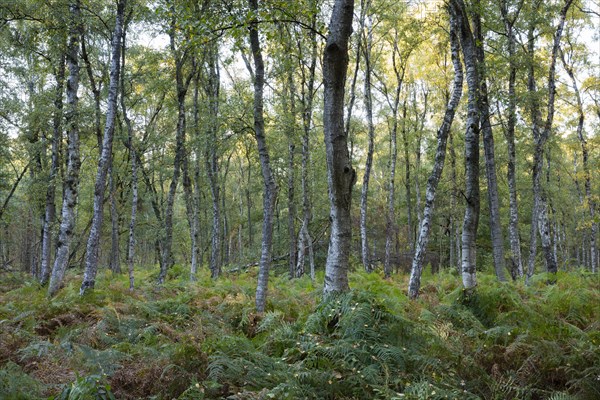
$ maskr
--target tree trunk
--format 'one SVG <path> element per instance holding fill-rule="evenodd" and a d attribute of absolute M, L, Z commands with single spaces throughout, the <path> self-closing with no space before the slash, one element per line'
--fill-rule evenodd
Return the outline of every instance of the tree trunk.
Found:
<path fill-rule="evenodd" d="M 329 192 L 331 229 L 328 253 L 325 270 L 324 294 L 347 291 L 349 289 L 348 278 L 348 269 L 352 229 L 351 220 L 351 196 L 352 188 L 356 180 L 356 173 L 351 164 L 349 154 L 347 142 L 348 136 L 344 129 L 343 113 L 344 97 L 344 91 L 348 62 L 348 42 L 352 29 L 352 24 L 354 5 L 354 0 L 335 0 L 329 27 L 329 32 L 324 50 L 323 65 L 324 99 L 323 119 L 326 150 L 327 176 Z"/>
<path fill-rule="evenodd" d="M 391 262 L 393 241 L 396 235 L 395 224 L 395 179 L 397 159 L 397 140 L 398 116 L 400 97 L 404 76 L 406 69 L 406 59 L 402 60 L 398 44 L 399 32 L 395 31 L 392 57 L 392 61 L 396 83 L 393 100 L 387 99 L 392 111 L 390 118 L 392 119 L 392 125 L 390 131 L 390 173 L 388 185 L 387 211 L 386 226 L 386 236 L 384 266 L 384 273 L 386 278 L 390 278 L 392 271 L 392 267 Z M 400 66 L 398 62 L 402 63 Z"/>
<path fill-rule="evenodd" d="M 450 132 L 449 139 L 449 147 L 451 171 L 452 190 L 451 195 L 451 236 L 450 261 L 449 263 L 451 267 L 456 267 L 457 271 L 460 271 L 461 260 L 460 243 L 460 227 L 457 221 L 456 214 L 457 216 L 458 192 L 456 164 L 456 154 L 454 145 L 453 134 Z"/>
<path fill-rule="evenodd" d="M 297 253 L 296 230 L 295 224 L 296 220 L 295 187 L 295 180 L 294 176 L 295 166 L 294 159 L 295 153 L 295 149 L 296 119 L 296 107 L 295 103 L 296 91 L 292 73 L 290 73 L 288 80 L 290 121 L 288 123 L 287 131 L 288 141 L 288 185 L 287 189 L 288 199 L 288 226 L 289 256 L 288 263 L 290 280 L 296 276 Z"/>
<path fill-rule="evenodd" d="M 112 148 L 117 108 L 117 99 L 119 88 L 121 40 L 124 22 L 124 11 L 126 0 L 120 0 L 117 4 L 116 21 L 112 39 L 111 50 L 110 80 L 109 84 L 107 113 L 95 183 L 93 206 L 93 219 L 87 244 L 84 275 L 80 291 L 81 296 L 88 289 L 94 288 L 98 265 L 98 251 L 103 219 L 103 211 L 104 195 L 107 175 L 112 161 Z"/>
<path fill-rule="evenodd" d="M 585 193 L 589 215 L 592 222 L 590 232 L 590 261 L 592 273 L 596 273 L 597 265 L 598 261 L 596 257 L 596 243 L 598 228 L 598 224 L 595 220 L 595 202 L 592 194 L 591 181 L 591 175 L 589 165 L 589 153 L 587 140 L 583 131 L 585 119 L 583 105 L 577 82 L 572 67 L 567 64 L 564 54 L 561 52 L 561 58 L 565 69 L 571 79 L 576 98 L 577 104 L 578 121 L 577 126 L 577 134 L 582 151 L 582 160 L 583 164 Z"/>
<path fill-rule="evenodd" d="M 116 195 L 116 189 L 114 171 L 114 166 L 111 166 L 109 173 L 110 201 L 111 231 L 111 243 L 110 262 L 109 269 L 114 272 L 119 274 L 121 273 L 120 258 L 119 235 L 119 218 Z"/>
<path fill-rule="evenodd" d="M 192 70 L 184 80 L 183 72 L 183 68 L 186 61 L 186 53 L 181 54 L 181 50 L 176 47 L 175 38 L 176 22 L 173 16 L 170 29 L 170 47 L 175 63 L 175 71 L 178 112 L 178 118 L 176 130 L 176 142 L 175 155 L 173 165 L 173 173 L 167 196 L 167 202 L 164 215 L 164 233 L 162 245 L 162 260 L 160 272 L 158 278 L 158 285 L 163 284 L 168 271 L 174 262 L 172 251 L 173 229 L 173 212 L 176 193 L 180 175 L 186 153 L 185 143 L 186 137 L 186 118 L 185 99 L 191 80 L 196 73 Z"/>
<path fill-rule="evenodd" d="M 80 163 L 79 143 L 78 106 L 77 92 L 79 85 L 79 69 L 78 54 L 79 40 L 82 30 L 82 26 L 79 0 L 71 0 L 69 4 L 69 36 L 66 55 L 67 65 L 69 72 L 66 88 L 67 104 L 65 116 L 68 142 L 67 147 L 67 169 L 64 182 L 64 190 L 61 214 L 61 220 L 55 260 L 49 282 L 48 295 L 53 296 L 61 286 L 68 263 L 70 243 L 74 235 L 75 223 L 75 209 L 77 205 Z"/>
<path fill-rule="evenodd" d="M 97 83 L 94 75 L 92 65 L 87 50 L 85 34 L 82 31 L 81 42 L 81 56 L 85 64 L 85 68 L 87 73 L 91 91 L 94 99 L 94 124 L 99 154 L 101 157 L 103 136 L 102 137 L 101 116 L 102 116 L 101 103 L 102 80 Z"/>
<path fill-rule="evenodd" d="M 533 185 L 534 203 L 537 213 L 537 219 L 532 219 L 532 223 L 537 222 L 548 272 L 555 274 L 557 270 L 557 264 L 552 249 L 552 242 L 550 234 L 550 229 L 547 212 L 547 201 L 545 193 L 542 189 L 540 180 L 543 166 L 543 156 L 545 145 L 550 135 L 553 123 L 554 113 L 554 106 L 556 91 L 555 74 L 557 57 L 567 12 L 571 5 L 573 0 L 567 0 L 560 12 L 560 17 L 558 26 L 554 34 L 547 87 L 548 93 L 547 114 L 545 123 L 542 130 L 536 129 L 536 120 L 540 121 L 539 107 L 536 112 L 536 107 L 532 107 L 532 111 L 534 122 L 534 127 L 533 132 L 535 145 L 533 175 Z M 533 27 L 530 27 L 528 40 L 530 38 L 528 45 L 531 59 L 533 60 Z M 535 83 L 533 73 L 533 64 L 530 67 L 530 80 L 529 85 L 531 90 L 535 91 Z M 550 278 L 551 282 L 556 278 Z"/>
<path fill-rule="evenodd" d="M 127 261 L 129 281 L 129 290 L 133 291 L 135 286 L 134 267 L 136 238 L 135 240 L 135 231 L 137 216 L 138 194 L 138 166 L 137 161 L 138 157 L 135 148 L 133 127 L 127 113 L 125 90 L 125 66 L 126 44 L 126 35 L 128 23 L 127 21 L 123 32 L 121 62 L 121 106 L 123 118 L 126 124 L 128 134 L 126 144 L 127 149 L 128 147 L 131 166 L 131 210 L 128 237 L 127 252 Z"/>
<path fill-rule="evenodd" d="M 354 147 L 351 121 L 352 123 L 352 115 L 356 98 L 356 85 L 359 72 L 362 53 L 362 35 L 358 34 L 356 37 L 356 58 L 352 78 L 348 95 L 348 100 L 344 130 L 347 140 L 350 140 L 350 154 L 349 152 L 350 163 L 352 163 L 354 155 Z"/>
<path fill-rule="evenodd" d="M 410 152 L 407 128 L 406 126 L 407 112 L 407 108 L 406 99 L 405 99 L 402 106 L 402 128 L 401 130 L 403 142 L 405 169 L 405 182 L 407 217 L 409 250 L 413 253 L 414 249 L 414 239 L 412 207 L 412 198 L 411 189 L 412 185 L 411 178 Z"/>
<path fill-rule="evenodd" d="M 302 92 L 302 101 L 303 111 L 302 115 L 303 125 L 302 148 L 302 167 L 301 176 L 302 198 L 302 224 L 299 235 L 298 253 L 296 271 L 296 277 L 300 277 L 304 274 L 305 266 L 305 257 L 308 246 L 311 277 L 314 281 L 314 262 L 312 245 L 312 241 L 309 232 L 309 225 L 311 217 L 311 209 L 308 177 L 310 142 L 310 134 L 312 127 L 312 122 L 315 76 L 317 57 L 317 51 L 316 30 L 312 29 L 309 34 L 309 38 L 311 45 L 310 62 L 308 68 L 308 77 L 303 80 L 301 88 Z M 312 20 L 311 27 L 316 28 L 316 14 Z M 303 63 L 300 68 L 305 68 Z M 305 72 L 301 76 L 306 77 Z"/>
<path fill-rule="evenodd" d="M 426 200 L 420 227 L 419 236 L 417 240 L 415 252 L 412 263 L 411 274 L 409 284 L 409 298 L 413 299 L 417 298 L 420 287 L 420 280 L 422 272 L 424 259 L 430 233 L 430 226 L 433 215 L 435 197 L 438 184 L 442 174 L 445 161 L 447 140 L 453 121 L 456 109 L 460 101 L 462 93 L 463 76 L 462 67 L 459 54 L 460 49 L 459 40 L 457 34 L 458 29 L 453 15 L 451 15 L 450 28 L 451 56 L 455 73 L 453 85 L 453 92 L 448 102 L 443 121 L 438 131 L 437 136 L 438 141 L 437 146 L 434 166 L 427 183 L 426 196 Z"/>
<path fill-rule="evenodd" d="M 416 217 L 415 226 L 410 226 L 412 239 L 411 242 L 411 252 L 414 252 L 415 248 L 416 226 L 421 224 L 422 218 L 421 196 L 420 185 L 421 159 L 422 155 L 421 148 L 424 130 L 424 127 L 427 110 L 428 93 L 424 90 L 424 106 L 423 111 L 419 116 L 418 109 L 418 104 L 417 102 L 416 87 L 413 93 L 413 105 L 415 117 L 415 129 L 417 134 L 417 138 L 415 152 L 416 156 L 415 165 L 415 175 L 414 179 L 415 189 L 415 199 Z"/>
<path fill-rule="evenodd" d="M 468 19 L 465 5 L 463 0 L 452 0 L 450 4 L 451 12 L 456 20 L 459 28 L 459 34 L 466 71 L 466 77 L 468 89 L 468 104 L 465 139 L 465 173 L 466 189 L 464 194 L 466 201 L 466 207 L 463 221 L 462 242 L 462 261 L 461 265 L 463 285 L 466 291 L 473 291 L 477 285 L 476 274 L 476 238 L 479 219 L 480 203 L 479 176 L 479 135 L 480 131 L 479 108 L 480 84 L 479 80 L 475 42 Z"/>
<path fill-rule="evenodd" d="M 227 178 L 229 170 L 231 157 L 232 157 L 233 153 L 231 153 L 227 159 L 225 166 L 224 172 L 222 176 L 222 182 L 219 182 L 221 189 L 221 204 L 222 226 L 221 237 L 220 241 L 221 245 L 221 252 L 222 258 L 221 265 L 230 263 L 230 257 L 229 234 L 229 224 L 226 203 L 227 196 L 226 195 L 226 188 Z"/>
<path fill-rule="evenodd" d="M 266 142 L 264 117 L 263 112 L 264 106 L 263 101 L 264 79 L 265 70 L 259 38 L 257 24 L 257 20 L 253 19 L 249 29 L 249 36 L 254 65 L 254 130 L 264 183 L 262 240 L 260 264 L 256 294 L 256 304 L 257 312 L 265 312 L 268 282 L 272 253 L 273 217 L 275 209 L 277 190 L 271 167 L 269 154 Z M 251 10 L 256 13 L 258 12 L 258 0 L 248 0 Z"/>
<path fill-rule="evenodd" d="M 210 121 L 208 124 L 207 141 L 205 159 L 205 165 L 211 194 L 212 206 L 212 216 L 211 249 L 209 267 L 213 279 L 218 277 L 221 272 L 222 259 L 221 242 L 221 214 L 219 176 L 219 159 L 217 146 L 218 138 L 218 128 L 219 100 L 220 87 L 218 63 L 218 50 L 215 48 L 210 48 L 208 56 L 207 74 L 205 88 L 205 93 L 208 98 L 209 106 L 209 115 Z"/>
<path fill-rule="evenodd" d="M 53 133 L 51 147 L 51 161 L 48 185 L 46 193 L 45 211 L 42 232 L 42 244 L 40 274 L 40 284 L 45 285 L 49 279 L 50 271 L 52 236 L 52 229 L 55 219 L 56 207 L 55 203 L 57 174 L 59 166 L 59 144 L 62 139 L 63 99 L 65 72 L 65 54 L 60 56 L 56 77 L 57 86 L 55 90 L 55 94 L 53 120 Z"/>
<path fill-rule="evenodd" d="M 517 107 L 516 91 L 517 65 L 515 45 L 516 45 L 516 37 L 514 29 L 514 25 L 518 17 L 521 7 L 519 7 L 513 16 L 509 18 L 509 8 L 506 0 L 503 0 L 500 6 L 508 43 L 508 50 L 509 70 L 507 120 L 505 134 L 508 150 L 507 181 L 508 181 L 510 213 L 509 224 L 509 237 L 511 249 L 510 260 L 511 258 L 511 271 L 513 278 L 522 277 L 524 273 L 521 252 L 521 247 L 519 234 L 518 213 L 517 193 L 516 186 L 516 161 L 515 138 L 515 129 L 517 121 L 516 112 Z"/>
<path fill-rule="evenodd" d="M 190 280 L 195 282 L 198 267 L 200 260 L 200 235 L 199 212 L 199 203 L 200 199 L 199 192 L 200 180 L 199 161 L 200 153 L 196 150 L 194 164 L 194 176 L 193 185 L 186 201 L 186 209 L 188 216 L 188 221 L 190 226 L 191 246 L 191 255 Z M 199 143 L 201 135 L 200 130 L 199 105 L 199 73 L 195 74 L 193 105 L 194 128 L 195 142 Z"/>
<path fill-rule="evenodd" d="M 372 72 L 371 63 L 372 35 L 372 28 L 367 20 L 367 14 L 370 7 L 370 0 L 365 0 L 363 3 L 361 22 L 362 35 L 367 35 L 364 39 L 365 44 L 363 50 L 365 65 L 365 73 L 364 90 L 366 115 L 368 128 L 368 143 L 367 156 L 361 191 L 360 208 L 360 226 L 361 248 L 361 255 L 363 266 L 367 272 L 372 272 L 372 267 L 369 258 L 369 251 L 367 225 L 368 191 L 373 159 L 375 128 L 373 120 L 373 110 L 371 86 L 371 76 Z"/>
<path fill-rule="evenodd" d="M 484 45 L 484 35 L 482 29 L 480 11 L 477 10 L 472 14 L 475 43 L 475 52 L 480 84 L 480 91 L 478 101 L 480 116 L 481 131 L 483 134 L 483 139 L 486 171 L 488 202 L 490 217 L 490 227 L 495 273 L 499 281 L 506 281 L 505 273 L 504 244 L 500 216 L 497 177 L 495 164 L 494 143 L 493 131 L 491 126 L 486 72 Z M 480 0 L 475 0 L 474 7 L 480 7 Z"/>

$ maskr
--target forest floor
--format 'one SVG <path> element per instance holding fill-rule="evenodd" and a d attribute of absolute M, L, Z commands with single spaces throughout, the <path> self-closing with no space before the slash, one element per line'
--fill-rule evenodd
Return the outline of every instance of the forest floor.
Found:
<path fill-rule="evenodd" d="M 82 277 L 70 273 L 64 289 L 55 298 L 47 299 L 46 290 L 25 275 L 0 273 L 0 399 L 58 398 L 63 399 L 222 399 L 600 399 L 600 276 L 580 271 L 559 274 L 557 284 L 548 286 L 544 274 L 535 277 L 531 286 L 526 287 L 521 283 L 497 283 L 492 276 L 481 274 L 476 297 L 464 298 L 457 274 L 447 270 L 424 277 L 421 299 L 409 303 L 405 294 L 406 276 L 385 280 L 377 273 L 351 273 L 352 292 L 320 302 L 321 285 L 304 278 L 290 281 L 284 276 L 270 278 L 267 312 L 258 316 L 254 311 L 255 270 L 239 274 L 230 274 L 213 282 L 204 270 L 197 282 L 188 282 L 184 269 L 176 266 L 162 289 L 154 285 L 156 272 L 136 271 L 139 288 L 129 293 L 127 276 L 101 272 L 94 291 L 80 298 L 77 289 Z"/>

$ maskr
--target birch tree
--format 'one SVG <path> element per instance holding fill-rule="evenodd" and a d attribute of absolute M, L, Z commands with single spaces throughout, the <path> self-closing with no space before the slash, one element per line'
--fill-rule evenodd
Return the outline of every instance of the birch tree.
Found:
<path fill-rule="evenodd" d="M 87 245 L 84 275 L 79 294 L 84 295 L 86 290 L 94 288 L 98 265 L 98 258 L 99 244 L 103 220 L 104 196 L 107 176 L 112 160 L 112 149 L 117 109 L 117 99 L 120 83 L 119 79 L 121 68 L 120 58 L 121 52 L 121 44 L 124 22 L 124 12 L 127 0 L 120 0 L 117 4 L 115 28 L 113 34 L 111 46 L 111 53 L 110 76 L 107 113 L 100 156 L 98 162 L 94 193 L 93 218 Z"/>
<path fill-rule="evenodd" d="M 450 11 L 457 23 L 461 47 L 465 66 L 468 91 L 468 98 L 465 140 L 465 176 L 466 186 L 464 194 L 466 205 L 463 221 L 462 238 L 462 257 L 461 268 L 463 285 L 466 291 L 473 291 L 477 285 L 476 272 L 476 238 L 479 220 L 480 204 L 479 171 L 479 153 L 480 119 L 479 104 L 480 88 L 474 36 L 470 26 L 466 6 L 463 0 L 451 0 L 450 5 Z"/>
<path fill-rule="evenodd" d="M 443 121 L 437 133 L 437 147 L 433 169 L 430 175 L 427 183 L 425 204 L 418 237 L 415 248 L 415 252 L 412 263 L 408 294 L 411 299 L 417 298 L 420 286 L 420 281 L 426 249 L 429 240 L 430 228 L 433 212 L 437 187 L 442 174 L 445 161 L 447 140 L 453 122 L 456 109 L 460 101 L 462 95 L 463 75 L 462 67 L 459 54 L 460 50 L 457 21 L 455 15 L 450 14 L 450 43 L 451 57 L 454 70 L 454 77 L 452 93 L 447 105 Z"/>
<path fill-rule="evenodd" d="M 352 188 L 356 180 L 356 173 L 350 162 L 347 133 L 344 128 L 343 113 L 345 85 L 348 63 L 348 43 L 352 28 L 354 5 L 354 0 L 335 0 L 329 26 L 329 33 L 326 41 L 323 58 L 324 105 L 323 114 L 323 120 L 326 152 L 327 172 L 331 224 L 329 245 L 325 271 L 324 294 L 349 290 L 348 277 L 348 267 L 352 229 L 350 212 Z"/>
<path fill-rule="evenodd" d="M 264 103 L 263 95 L 265 80 L 265 67 L 258 32 L 257 17 L 253 17 L 249 30 L 249 37 L 254 69 L 254 133 L 257 145 L 263 178 L 264 189 L 263 194 L 263 216 L 262 235 L 261 254 L 257 287 L 256 292 L 256 308 L 259 313 L 265 311 L 269 272 L 272 258 L 273 220 L 277 191 L 276 185 L 271 167 L 270 156 L 265 138 Z M 251 11 L 258 15 L 258 0 L 248 0 Z"/>
<path fill-rule="evenodd" d="M 75 228 L 75 210 L 77 205 L 79 184 L 80 161 L 79 124 L 78 101 L 77 93 L 79 86 L 80 71 L 78 54 L 79 40 L 82 30 L 80 0 L 70 0 L 69 5 L 69 35 L 66 54 L 67 68 L 69 72 L 66 87 L 67 106 L 65 112 L 65 123 L 67 131 L 67 167 L 64 184 L 60 227 L 55 259 L 49 283 L 48 292 L 49 296 L 53 296 L 61 287 L 69 259 L 69 251 Z"/>

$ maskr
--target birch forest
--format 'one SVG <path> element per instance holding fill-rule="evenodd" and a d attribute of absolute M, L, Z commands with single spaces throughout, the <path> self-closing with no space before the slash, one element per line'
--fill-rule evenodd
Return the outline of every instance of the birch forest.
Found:
<path fill-rule="evenodd" d="M 591 0 L 0 0 L 0 398 L 5 399 L 590 399 L 600 399 L 600 254 L 599 250 L 600 156 L 600 1 Z"/>

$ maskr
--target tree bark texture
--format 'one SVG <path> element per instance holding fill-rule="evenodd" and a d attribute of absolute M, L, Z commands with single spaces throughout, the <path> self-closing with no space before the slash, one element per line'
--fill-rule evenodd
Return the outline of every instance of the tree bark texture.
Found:
<path fill-rule="evenodd" d="M 69 73 L 66 87 L 67 105 L 65 115 L 65 120 L 67 132 L 67 168 L 64 181 L 63 198 L 61 214 L 61 221 L 55 259 L 48 288 L 48 295 L 53 296 L 61 287 L 68 263 L 70 244 L 74 235 L 75 223 L 75 210 L 78 198 L 79 174 L 81 162 L 79 148 L 78 100 L 77 93 L 79 85 L 80 71 L 78 54 L 79 40 L 82 30 L 80 0 L 70 0 L 69 5 L 69 36 L 66 55 L 66 60 Z"/>
<path fill-rule="evenodd" d="M 344 104 L 344 90 L 348 64 L 348 43 L 351 32 L 354 7 L 354 0 L 335 0 L 329 27 L 329 33 L 325 46 L 323 60 L 324 106 L 323 118 L 326 154 L 328 189 L 330 204 L 330 216 L 331 224 L 330 239 L 325 271 L 324 294 L 330 294 L 349 290 L 348 277 L 348 269 L 352 229 L 350 212 L 351 208 L 351 196 L 352 188 L 356 180 L 356 173 L 350 162 L 347 133 L 344 128 L 343 114 Z"/>
<path fill-rule="evenodd" d="M 256 306 L 257 312 L 265 312 L 269 273 L 272 256 L 273 219 L 276 202 L 277 188 L 273 175 L 265 135 L 265 131 L 263 95 L 265 79 L 265 69 L 259 37 L 256 18 L 249 27 L 249 36 L 254 65 L 254 130 L 259 156 L 264 185 L 263 200 L 263 216 L 262 235 L 261 254 L 256 295 Z M 258 12 L 258 0 L 248 0 L 252 11 Z"/>
<path fill-rule="evenodd" d="M 117 110 L 117 99 L 119 88 L 121 41 L 124 23 L 124 12 L 126 0 L 120 0 L 117 4 L 116 21 L 112 39 L 111 48 L 110 80 L 108 94 L 108 104 L 106 118 L 97 170 L 94 192 L 93 209 L 93 218 L 87 243 L 84 276 L 79 294 L 83 295 L 88 288 L 93 290 L 98 267 L 98 252 L 103 220 L 103 207 L 106 182 L 112 159 L 112 148 Z"/>
<path fill-rule="evenodd" d="M 495 159 L 495 149 L 493 133 L 490 116 L 485 59 L 484 44 L 484 36 L 481 25 L 480 4 L 480 0 L 475 0 L 474 7 L 477 9 L 472 12 L 472 22 L 475 47 L 475 53 L 477 65 L 480 88 L 478 102 L 481 130 L 483 137 L 484 150 L 486 173 L 490 228 L 494 266 L 497 279 L 501 281 L 506 281 L 505 273 L 504 246 L 504 242 L 500 220 L 500 210 Z"/>
<path fill-rule="evenodd" d="M 364 42 L 363 51 L 365 67 L 364 88 L 364 92 L 365 107 L 368 130 L 368 142 L 367 155 L 361 191 L 360 206 L 360 227 L 361 249 L 361 257 L 363 266 L 367 272 L 372 272 L 372 267 L 370 261 L 367 224 L 368 194 L 370 178 L 373 160 L 375 129 L 373 118 L 373 103 L 371 87 L 371 79 L 372 69 L 371 65 L 372 31 L 367 15 L 370 4 L 370 0 L 365 0 L 363 4 L 361 23 L 362 32 L 360 34 L 365 36 L 363 39 Z"/>
<path fill-rule="evenodd" d="M 422 272 L 424 259 L 430 233 L 430 227 L 433 214 L 435 198 L 437 187 L 442 174 L 446 155 L 446 146 L 448 137 L 453 121 L 456 109 L 460 101 L 462 95 L 463 73 L 459 54 L 460 50 L 459 40 L 457 34 L 458 30 L 457 23 L 453 15 L 451 13 L 450 30 L 451 56 L 455 74 L 453 84 L 453 91 L 447 106 L 442 124 L 439 129 L 437 135 L 438 140 L 435 158 L 434 166 L 427 183 L 425 204 L 418 237 L 415 248 L 415 253 L 413 258 L 410 278 L 409 283 L 409 297 L 413 299 L 417 298 L 420 287 L 420 280 Z"/>
<path fill-rule="evenodd" d="M 510 255 L 511 267 L 513 278 L 519 277 L 523 277 L 524 274 L 519 233 L 517 192 L 516 183 L 516 160 L 515 137 L 515 129 L 517 121 L 517 115 L 516 80 L 517 76 L 516 43 L 516 37 L 514 26 L 521 9 L 522 1 L 520 3 L 515 14 L 510 17 L 507 1 L 503 0 L 500 7 L 507 38 L 509 69 L 507 119 L 505 133 L 508 151 L 507 177 L 509 193 L 509 238 L 511 251 Z"/>
<path fill-rule="evenodd" d="M 40 284 L 45 285 L 49 279 L 51 258 L 52 234 L 52 230 L 55 219 L 56 207 L 55 201 L 56 193 L 56 182 L 59 165 L 59 144 L 62 139 L 63 101 L 65 73 L 65 54 L 60 56 L 56 76 L 56 84 L 53 115 L 53 133 L 51 145 L 51 161 L 48 185 L 46 193 L 44 218 L 42 232 L 42 243 L 40 273 Z"/>
<path fill-rule="evenodd" d="M 476 273 L 476 238 L 479 219 L 480 203 L 479 176 L 479 141 L 480 131 L 479 106 L 480 86 L 476 54 L 475 39 L 471 30 L 465 6 L 463 0 L 451 0 L 450 5 L 450 11 L 458 23 L 460 41 L 465 65 L 468 90 L 468 104 L 465 139 L 465 175 L 466 187 L 464 195 L 466 200 L 466 207 L 463 221 L 462 240 L 462 259 L 461 266 L 463 286 L 469 292 L 477 286 Z"/>

